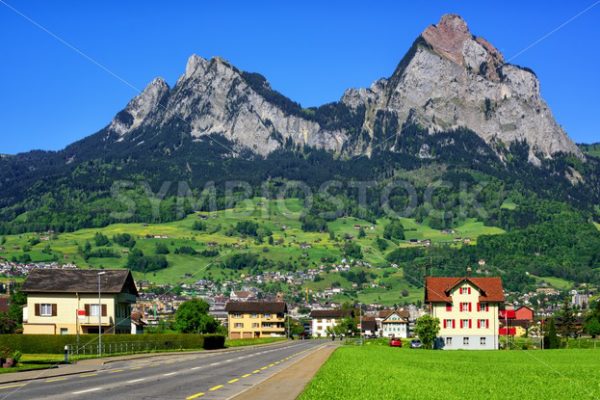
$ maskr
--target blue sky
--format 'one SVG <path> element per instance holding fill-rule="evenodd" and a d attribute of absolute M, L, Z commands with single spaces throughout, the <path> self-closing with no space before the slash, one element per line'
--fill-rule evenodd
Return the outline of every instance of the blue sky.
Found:
<path fill-rule="evenodd" d="M 339 99 L 345 88 L 369 86 L 376 78 L 390 75 L 413 41 L 425 27 L 438 21 L 443 13 L 458 13 L 465 18 L 473 33 L 486 38 L 510 58 L 593 4 L 595 0 L 530 2 L 516 1 L 437 1 L 411 3 L 396 1 L 309 1 L 295 2 L 273 1 L 240 2 L 190 1 L 84 1 L 80 2 L 0 0 L 0 81 L 2 90 L 0 97 L 0 153 L 13 153 L 35 149 L 59 149 L 102 128 L 135 95 L 136 91 L 6 6 L 5 2 L 140 90 L 156 76 L 162 76 L 172 85 L 184 70 L 187 58 L 194 53 L 204 57 L 221 56 L 243 70 L 259 72 L 268 78 L 273 87 L 304 106 L 314 106 Z M 540 78 L 542 90 L 558 121 L 576 142 L 600 141 L 598 121 L 600 82 L 600 4 L 597 5 L 514 59 L 514 63 L 532 68 Z"/>

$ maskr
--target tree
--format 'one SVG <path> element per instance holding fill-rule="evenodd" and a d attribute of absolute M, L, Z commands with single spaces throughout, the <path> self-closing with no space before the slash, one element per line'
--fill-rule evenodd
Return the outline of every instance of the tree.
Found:
<path fill-rule="evenodd" d="M 358 234 L 358 238 L 361 239 L 359 238 L 364 238 L 366 237 L 366 233 L 364 229 L 362 228 L 364 227 L 360 227 Z"/>
<path fill-rule="evenodd" d="M 155 245 L 155 254 L 169 254 L 170 252 L 168 246 L 164 243 L 157 242 Z"/>
<path fill-rule="evenodd" d="M 423 344 L 423 347 L 427 349 L 432 349 L 440 330 L 440 320 L 429 315 L 424 315 L 417 319 L 415 325 L 415 332 L 416 336 L 420 339 Z"/>
<path fill-rule="evenodd" d="M 399 220 L 393 220 L 385 226 L 383 236 L 385 239 L 392 240 L 390 239 L 405 240 L 404 228 L 402 224 Z"/>
<path fill-rule="evenodd" d="M 353 242 L 347 242 L 344 246 L 343 251 L 345 256 L 351 258 L 358 259 L 362 259 L 363 257 L 362 251 L 360 245 L 357 244 Z"/>
<path fill-rule="evenodd" d="M 584 331 L 588 334 L 595 338 L 600 334 L 600 300 L 598 300 L 585 317 L 584 324 Z"/>
<path fill-rule="evenodd" d="M 175 314 L 175 327 L 179 332 L 186 333 L 214 333 L 217 331 L 219 324 L 212 316 L 208 315 L 209 305 L 204 300 L 198 299 L 194 299 L 184 302 L 179 306 Z"/>
<path fill-rule="evenodd" d="M 566 340 L 570 337 L 572 337 L 577 333 L 576 326 L 576 318 L 568 298 L 565 298 L 561 311 L 557 319 L 559 323 L 558 329 L 560 333 L 564 340 Z"/>
<path fill-rule="evenodd" d="M 106 246 L 110 244 L 108 237 L 97 231 L 94 237 L 94 240 L 97 247 L 104 246 Z"/>
<path fill-rule="evenodd" d="M 548 327 L 545 335 L 544 336 L 544 349 L 556 349 L 560 348 L 560 340 L 558 337 L 556 327 L 555 319 L 550 317 L 547 321 Z"/>

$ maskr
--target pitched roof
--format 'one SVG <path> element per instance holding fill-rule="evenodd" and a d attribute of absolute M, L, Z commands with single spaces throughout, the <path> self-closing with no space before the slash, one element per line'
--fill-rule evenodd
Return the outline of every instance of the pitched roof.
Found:
<path fill-rule="evenodd" d="M 394 313 L 398 315 L 403 318 L 407 318 L 411 317 L 409 311 L 405 310 L 399 310 L 387 309 L 385 310 L 380 310 L 378 314 L 378 318 L 385 319 L 387 318 Z"/>
<path fill-rule="evenodd" d="M 366 317 L 362 319 L 361 328 L 364 331 L 376 331 L 377 329 L 377 324 L 374 318 L 370 318 Z"/>
<path fill-rule="evenodd" d="M 100 285 L 101 293 L 113 294 L 125 292 L 138 296 L 138 292 L 134 281 L 130 271 L 126 269 L 106 270 L 84 269 L 34 269 L 29 274 L 22 287 L 22 291 L 28 293 L 98 293 L 98 276 L 100 276 Z M 104 272 L 104 275 L 98 275 L 99 272 Z"/>
<path fill-rule="evenodd" d="M 450 291 L 458 285 L 466 281 L 478 288 L 482 291 L 479 302 L 504 302 L 504 294 L 502 285 L 502 281 L 500 277 L 426 277 L 425 284 L 425 302 L 452 302 Z"/>
<path fill-rule="evenodd" d="M 334 319 L 347 317 L 352 315 L 352 310 L 332 309 L 324 309 L 322 310 L 312 310 L 310 314 L 310 318 L 321 318 Z"/>
<path fill-rule="evenodd" d="M 266 302 L 262 301 L 252 302 L 241 302 L 231 301 L 226 304 L 225 309 L 226 311 L 231 312 L 250 313 L 248 312 L 265 313 L 287 313 L 287 304 L 284 302 Z"/>

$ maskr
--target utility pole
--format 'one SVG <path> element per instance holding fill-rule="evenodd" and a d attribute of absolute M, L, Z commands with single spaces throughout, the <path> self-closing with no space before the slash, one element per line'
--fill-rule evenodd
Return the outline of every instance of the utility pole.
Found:
<path fill-rule="evenodd" d="M 101 340 L 102 332 L 102 318 L 101 291 L 101 276 L 106 274 L 105 270 L 101 272 L 98 272 L 97 277 L 98 275 L 98 330 L 99 328 L 98 336 L 98 357 L 102 357 L 102 338 Z"/>

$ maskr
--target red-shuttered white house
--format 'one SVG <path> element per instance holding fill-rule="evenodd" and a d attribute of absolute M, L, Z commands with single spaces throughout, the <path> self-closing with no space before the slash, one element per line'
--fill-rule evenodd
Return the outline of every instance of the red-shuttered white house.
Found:
<path fill-rule="evenodd" d="M 445 349 L 456 349 L 487 350 L 499 348 L 498 323 L 499 310 L 504 301 L 504 293 L 501 278 L 497 277 L 427 277 L 425 281 L 425 303 L 428 307 L 430 314 L 440 320 L 440 331 L 438 341 L 438 347 Z"/>

